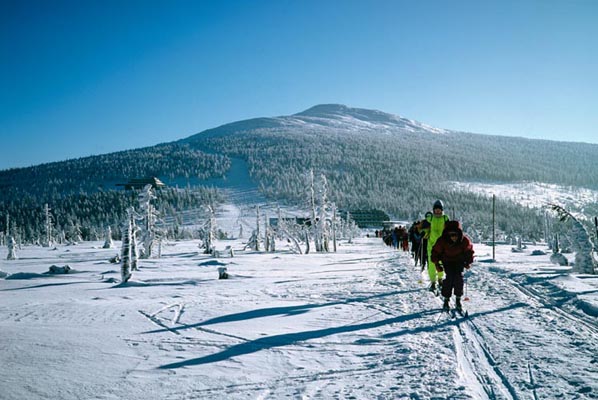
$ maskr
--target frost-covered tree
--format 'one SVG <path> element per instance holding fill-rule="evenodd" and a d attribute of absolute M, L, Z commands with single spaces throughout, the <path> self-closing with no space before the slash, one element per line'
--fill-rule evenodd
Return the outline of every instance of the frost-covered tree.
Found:
<path fill-rule="evenodd" d="M 549 204 L 550 208 L 556 212 L 561 222 L 571 221 L 571 231 L 570 235 L 573 249 L 576 253 L 575 260 L 575 264 L 572 272 L 583 274 L 596 274 L 596 261 L 594 260 L 593 253 L 594 250 L 593 245 L 590 239 L 590 235 L 581 221 L 561 206 L 554 204 Z"/>
<path fill-rule="evenodd" d="M 81 229 L 78 222 L 73 222 L 71 219 L 68 223 L 68 234 L 69 242 L 72 243 L 76 243 L 81 242 L 83 241 Z"/>
<path fill-rule="evenodd" d="M 104 249 L 108 249 L 113 247 L 112 235 L 112 231 L 110 226 L 108 226 L 105 231 L 105 241 L 103 247 Z"/>
<path fill-rule="evenodd" d="M 127 216 L 125 221 L 122 226 L 122 237 L 121 260 L 121 279 L 123 283 L 128 281 L 132 275 L 132 271 L 138 269 L 137 264 L 137 248 L 135 232 L 136 231 L 135 220 L 135 211 L 131 208 L 127 210 Z"/>
<path fill-rule="evenodd" d="M 213 254 L 214 249 L 215 247 L 214 243 L 216 234 L 216 225 L 215 214 L 213 206 L 209 205 L 205 207 L 206 215 L 206 219 L 202 225 L 199 231 L 200 238 L 201 240 L 200 247 L 203 251 L 204 254 Z"/>
<path fill-rule="evenodd" d="M 156 224 L 159 215 L 152 202 L 156 197 L 154 190 L 151 184 L 147 184 L 143 189 L 138 196 L 138 200 L 141 212 L 142 219 L 141 230 L 141 240 L 143 244 L 143 258 L 151 258 L 153 254 L 153 250 L 156 240 L 158 240 L 159 233 Z"/>
<path fill-rule="evenodd" d="M 13 237 L 12 236 L 8 236 L 7 241 L 8 251 L 7 260 L 14 260 L 18 259 L 16 251 L 17 245 Z"/>
<path fill-rule="evenodd" d="M 260 251 L 260 209 L 259 205 L 257 206 L 256 207 L 256 228 L 252 235 L 254 239 L 251 246 L 250 247 L 254 249 L 256 251 Z"/>
<path fill-rule="evenodd" d="M 131 242 L 130 240 L 131 248 L 130 252 L 131 256 L 131 271 L 138 271 L 138 263 L 139 255 L 137 239 L 137 233 L 139 230 L 136 224 L 136 215 L 135 210 L 131 208 L 130 216 L 131 232 Z"/>
<path fill-rule="evenodd" d="M 316 191 L 314 179 L 314 174 L 313 169 L 310 169 L 308 176 L 309 181 L 308 184 L 308 190 L 310 202 L 311 216 L 311 229 L 313 233 L 314 243 L 315 249 L 318 253 L 321 250 L 320 239 L 318 235 L 318 231 L 316 227 L 317 223 L 316 197 Z M 306 237 L 306 242 L 308 246 L 306 253 L 307 255 L 309 252 L 309 236 Z"/>
<path fill-rule="evenodd" d="M 332 218 L 332 227 L 331 225 L 332 231 L 333 251 L 336 252 L 337 250 L 337 209 L 335 204 L 333 202 L 332 207 L 332 213 L 333 217 Z"/>
<path fill-rule="evenodd" d="M 329 232 L 328 211 L 329 207 L 328 200 L 328 182 L 323 173 L 320 177 L 319 183 L 317 189 L 317 197 L 318 201 L 317 216 L 315 227 L 315 233 L 316 241 L 319 245 L 319 250 L 316 251 L 329 252 L 329 239 L 330 235 Z"/>
<path fill-rule="evenodd" d="M 53 217 L 51 211 L 47 202 L 44 206 L 45 228 L 45 236 L 43 244 L 44 247 L 48 247 L 52 246 L 53 242 Z"/>
<path fill-rule="evenodd" d="M 275 233 L 274 229 L 270 226 L 269 221 L 267 215 L 264 215 L 264 226 L 265 234 L 264 232 L 265 242 L 265 250 L 268 252 L 275 252 L 276 245 L 275 242 Z"/>
<path fill-rule="evenodd" d="M 0 245 L 4 245 L 10 235 L 11 230 L 10 229 L 10 214 L 6 211 L 5 218 L 5 229 L 0 239 Z"/>

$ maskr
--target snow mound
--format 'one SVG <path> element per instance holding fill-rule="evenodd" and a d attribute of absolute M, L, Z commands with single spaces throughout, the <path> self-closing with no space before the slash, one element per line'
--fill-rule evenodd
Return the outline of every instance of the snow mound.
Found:
<path fill-rule="evenodd" d="M 49 276 L 47 275 L 37 273 L 33 273 L 17 272 L 18 273 L 11 274 L 4 279 L 9 280 L 24 280 L 40 278 L 46 278 Z"/>
<path fill-rule="evenodd" d="M 200 266 L 224 266 L 228 265 L 227 263 L 223 263 L 219 261 L 215 260 L 210 260 L 212 261 L 208 261 L 197 264 Z"/>

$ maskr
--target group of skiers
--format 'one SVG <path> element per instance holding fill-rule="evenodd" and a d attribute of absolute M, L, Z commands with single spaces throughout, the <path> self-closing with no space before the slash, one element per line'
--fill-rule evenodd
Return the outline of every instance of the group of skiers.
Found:
<path fill-rule="evenodd" d="M 463 273 L 465 269 L 469 269 L 473 262 L 474 252 L 472 242 L 464 233 L 459 221 L 450 219 L 444 212 L 444 207 L 441 200 L 437 200 L 433 205 L 433 212 L 428 212 L 423 220 L 414 222 L 406 235 L 411 243 L 411 252 L 416 264 L 420 263 L 422 273 L 426 265 L 430 283 L 430 290 L 443 296 L 443 309 L 448 310 L 451 296 L 455 294 L 455 310 L 462 311 L 461 299 L 464 285 Z M 388 235 L 386 231 L 385 241 L 388 245 Z"/>
<path fill-rule="evenodd" d="M 396 249 L 401 249 L 404 251 L 409 251 L 409 234 L 405 226 L 398 226 L 391 230 L 386 229 L 378 231 L 378 230 L 375 231 L 376 237 L 381 237 L 388 246 L 391 246 Z"/>

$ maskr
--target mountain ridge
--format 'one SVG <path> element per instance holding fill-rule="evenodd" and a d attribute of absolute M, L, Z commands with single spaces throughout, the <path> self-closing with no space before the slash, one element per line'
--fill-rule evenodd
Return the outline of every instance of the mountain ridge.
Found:
<path fill-rule="evenodd" d="M 433 127 L 424 123 L 377 110 L 350 107 L 342 104 L 331 103 L 316 105 L 296 114 L 271 117 L 259 117 L 236 121 L 208 129 L 177 141 L 185 144 L 201 137 L 214 137 L 260 129 L 288 129 L 294 127 L 304 129 L 323 127 L 336 130 L 344 130 L 348 132 L 354 132 L 357 128 L 363 131 L 382 131 L 387 134 L 391 133 L 398 134 L 405 132 L 434 133 L 449 133 L 449 130 Z"/>

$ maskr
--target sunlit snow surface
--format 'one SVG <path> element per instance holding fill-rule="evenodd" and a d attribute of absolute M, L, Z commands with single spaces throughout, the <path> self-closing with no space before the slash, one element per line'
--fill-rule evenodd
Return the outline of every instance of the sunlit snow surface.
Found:
<path fill-rule="evenodd" d="M 102 248 L 99 241 L 52 249 L 26 246 L 19 251 L 20 260 L 6 261 L 6 248 L 0 248 L 0 270 L 13 275 L 0 281 L 0 399 L 447 399 L 500 399 L 597 398 L 598 389 L 597 277 L 568 275 L 568 268 L 551 265 L 548 255 L 532 256 L 532 250 L 548 250 L 541 246 L 530 246 L 521 253 L 511 253 L 511 246 L 498 246 L 494 263 L 489 262 L 491 247 L 476 244 L 477 261 L 467 278 L 469 320 L 453 320 L 439 312 L 440 301 L 426 290 L 427 282 L 408 254 L 385 247 L 380 239 L 360 237 L 351 244 L 341 240 L 337 253 L 301 255 L 290 253 L 287 241 L 279 241 L 276 254 L 243 250 L 244 239 L 217 242 L 217 249 L 232 245 L 236 257 L 216 259 L 200 253 L 195 241 L 166 243 L 161 259 L 142 260 L 130 283 L 119 285 L 119 266 L 106 261 L 119 250 Z M 68 265 L 75 271 L 70 275 L 46 275 L 50 265 Z M 231 279 L 218 281 L 217 268 L 227 267 Z M 223 214 L 233 225 L 239 218 L 231 207 Z"/>
<path fill-rule="evenodd" d="M 501 198 L 510 200 L 521 205 L 533 207 L 541 207 L 549 203 L 553 203 L 568 207 L 580 208 L 587 204 L 598 202 L 598 191 L 575 187 L 569 187 L 535 182 L 513 183 L 501 183 L 457 182 L 450 182 L 451 187 L 460 190 L 483 194 L 489 196 L 495 195 Z"/>

